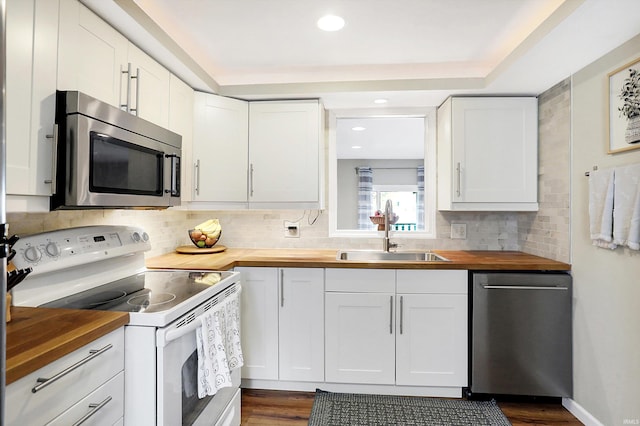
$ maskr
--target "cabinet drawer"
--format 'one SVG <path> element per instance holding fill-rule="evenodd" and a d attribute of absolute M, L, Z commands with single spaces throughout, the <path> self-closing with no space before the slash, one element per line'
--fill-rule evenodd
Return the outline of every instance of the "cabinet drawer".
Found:
<path fill-rule="evenodd" d="M 371 269 L 327 268 L 325 278 L 325 291 L 330 292 L 357 292 L 380 293 L 395 293 L 395 277 L 396 271 L 389 269 Z"/>
<path fill-rule="evenodd" d="M 397 293 L 412 293 L 425 294 L 429 293 L 446 294 L 468 294 L 468 270 L 397 270 Z"/>
<path fill-rule="evenodd" d="M 49 426 L 62 426 L 74 424 L 90 413 L 95 410 L 93 414 L 83 424 L 94 426 L 108 426 L 112 425 L 122 418 L 124 413 L 124 372 L 120 372 L 117 376 L 110 380 L 46 425 Z"/>
<path fill-rule="evenodd" d="M 124 369 L 124 328 L 120 328 L 26 376 L 8 386 L 6 390 L 6 415 L 5 420 L 7 425 L 43 424 L 52 420 Z M 110 345 L 111 347 L 65 375 L 34 393 L 32 389 L 38 384 L 37 378 L 50 378 L 81 362 L 91 355 L 91 351 L 103 349 Z"/>

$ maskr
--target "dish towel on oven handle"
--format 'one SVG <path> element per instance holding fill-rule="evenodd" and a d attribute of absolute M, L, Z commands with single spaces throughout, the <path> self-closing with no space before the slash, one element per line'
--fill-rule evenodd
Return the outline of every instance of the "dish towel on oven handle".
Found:
<path fill-rule="evenodd" d="M 198 398 L 203 398 L 209 395 L 215 395 L 219 389 L 232 386 L 231 371 L 243 365 L 243 357 L 240 336 L 240 288 L 238 285 L 237 291 L 227 297 L 221 302 L 200 317 L 201 326 L 196 329 L 198 364 Z"/>

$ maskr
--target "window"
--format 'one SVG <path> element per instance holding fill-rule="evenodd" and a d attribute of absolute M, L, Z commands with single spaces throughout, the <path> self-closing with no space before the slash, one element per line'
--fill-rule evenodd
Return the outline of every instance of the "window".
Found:
<path fill-rule="evenodd" d="M 397 185 L 393 186 L 387 185 L 374 185 L 372 193 L 372 211 L 380 210 L 383 213 L 388 198 L 392 200 L 394 213 L 398 216 L 398 221 L 393 225 L 393 230 L 415 231 L 417 228 L 417 204 L 418 200 L 417 193 L 417 186 L 411 185 Z"/>

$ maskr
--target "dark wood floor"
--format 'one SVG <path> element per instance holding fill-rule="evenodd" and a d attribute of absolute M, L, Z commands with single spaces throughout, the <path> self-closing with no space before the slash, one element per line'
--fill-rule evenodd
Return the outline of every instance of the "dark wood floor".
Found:
<path fill-rule="evenodd" d="M 242 425 L 257 425 L 280 426 L 307 425 L 314 398 L 314 393 L 242 389 Z M 499 406 L 514 426 L 535 425 L 552 425 L 576 426 L 583 425 L 560 404 L 550 403 L 499 402 Z"/>

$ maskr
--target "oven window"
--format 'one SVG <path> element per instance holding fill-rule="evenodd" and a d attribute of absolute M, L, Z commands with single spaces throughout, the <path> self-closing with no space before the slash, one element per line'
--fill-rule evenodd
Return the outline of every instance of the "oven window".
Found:
<path fill-rule="evenodd" d="M 99 133 L 90 132 L 90 192 L 163 196 L 163 184 L 162 180 L 163 172 L 164 154 L 160 152 Z"/>
<path fill-rule="evenodd" d="M 183 365 L 181 370 L 182 380 L 182 425 L 192 425 L 204 409 L 214 396 L 210 396 L 200 399 L 198 398 L 197 377 L 198 366 L 197 349 L 189 356 Z"/>

